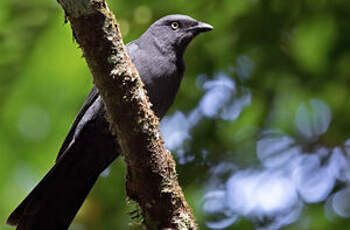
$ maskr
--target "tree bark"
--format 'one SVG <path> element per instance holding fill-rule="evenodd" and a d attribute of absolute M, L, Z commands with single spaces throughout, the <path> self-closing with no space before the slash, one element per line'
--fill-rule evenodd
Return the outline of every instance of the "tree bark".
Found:
<path fill-rule="evenodd" d="M 191 210 L 185 199 L 181 188 L 178 183 L 174 160 L 170 153 L 163 147 L 163 139 L 159 131 L 159 120 L 152 111 L 147 95 L 137 71 L 127 54 L 116 20 L 113 14 L 108 8 L 104 0 L 58 0 L 65 12 L 67 18 L 70 22 L 74 37 L 80 46 L 93 76 L 93 80 L 104 101 L 111 130 L 118 138 L 127 167 L 127 180 L 126 185 L 127 195 L 138 203 L 142 209 L 145 226 L 149 229 L 197 229 Z"/>

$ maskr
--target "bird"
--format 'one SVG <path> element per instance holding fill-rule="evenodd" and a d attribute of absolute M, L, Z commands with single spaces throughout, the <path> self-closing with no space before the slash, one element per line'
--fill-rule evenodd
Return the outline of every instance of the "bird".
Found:
<path fill-rule="evenodd" d="M 17 230 L 39 230 L 43 229 L 58 230 L 63 230 L 68 228 L 99 176 L 121 153 L 121 149 L 109 129 L 108 123 L 105 117 L 106 113 L 102 99 L 97 88 L 93 87 L 75 119 L 60 149 L 54 165 L 37 185 L 9 216 L 7 224 L 15 226 Z M 162 119 L 173 103 L 185 71 L 184 52 L 190 42 L 200 33 L 211 31 L 213 27 L 206 23 L 198 21 L 187 15 L 174 14 L 163 17 L 155 22 L 137 39 L 126 45 L 126 50 L 139 73 L 152 105 L 152 109 L 159 119 Z"/>

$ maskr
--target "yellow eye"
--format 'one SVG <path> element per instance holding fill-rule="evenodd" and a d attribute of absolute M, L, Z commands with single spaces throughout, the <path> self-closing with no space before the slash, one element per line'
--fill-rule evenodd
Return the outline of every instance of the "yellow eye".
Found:
<path fill-rule="evenodd" d="M 171 24 L 171 28 L 174 30 L 178 29 L 180 26 L 178 22 L 172 22 Z"/>

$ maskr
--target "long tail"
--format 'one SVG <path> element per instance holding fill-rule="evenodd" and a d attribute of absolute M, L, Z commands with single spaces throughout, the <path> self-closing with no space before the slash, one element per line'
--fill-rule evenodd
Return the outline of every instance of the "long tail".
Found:
<path fill-rule="evenodd" d="M 78 211 L 89 192 L 95 183 L 100 173 L 118 156 L 115 149 L 103 152 L 96 153 L 85 149 L 84 153 L 81 152 L 79 146 L 73 145 L 55 164 L 53 167 L 40 182 L 24 200 L 14 211 L 10 216 L 7 221 L 7 224 L 17 226 L 16 230 L 63 230 L 67 229 Z"/>

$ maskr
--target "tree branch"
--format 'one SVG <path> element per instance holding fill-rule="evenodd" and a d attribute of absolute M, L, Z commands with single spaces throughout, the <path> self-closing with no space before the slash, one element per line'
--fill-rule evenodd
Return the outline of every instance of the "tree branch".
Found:
<path fill-rule="evenodd" d="M 115 18 L 106 5 L 105 0 L 58 0 L 65 12 L 66 16 L 70 22 L 74 37 L 79 44 L 93 76 L 94 83 L 99 90 L 105 104 L 111 131 L 118 136 L 117 140 L 121 147 L 127 166 L 127 178 L 126 187 L 128 196 L 139 204 L 143 212 L 145 224 L 148 229 L 197 229 L 191 210 L 185 199 L 181 188 L 178 183 L 175 168 L 175 163 L 171 155 L 163 146 L 163 140 L 159 130 L 159 121 L 152 111 L 141 80 L 137 71 L 128 56 Z"/>

